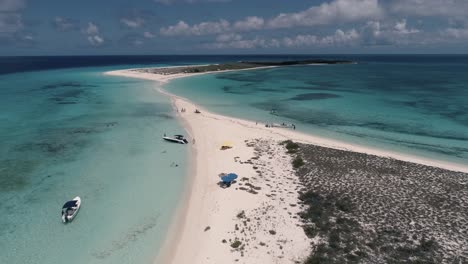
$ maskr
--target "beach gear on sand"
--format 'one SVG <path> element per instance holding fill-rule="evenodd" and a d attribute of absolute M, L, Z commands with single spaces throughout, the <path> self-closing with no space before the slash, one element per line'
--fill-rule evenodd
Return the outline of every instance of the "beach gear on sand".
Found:
<path fill-rule="evenodd" d="M 238 175 L 234 173 L 224 174 L 226 173 L 222 173 L 219 175 L 221 179 L 221 182 L 218 183 L 220 187 L 225 188 L 230 187 L 230 186 L 238 177 Z"/>
<path fill-rule="evenodd" d="M 224 150 L 232 148 L 233 146 L 232 142 L 226 141 L 221 145 L 221 150 Z"/>
<path fill-rule="evenodd" d="M 231 173 L 227 174 L 221 177 L 221 180 L 225 183 L 229 183 L 233 181 L 238 178 L 238 175 L 234 173 Z"/>

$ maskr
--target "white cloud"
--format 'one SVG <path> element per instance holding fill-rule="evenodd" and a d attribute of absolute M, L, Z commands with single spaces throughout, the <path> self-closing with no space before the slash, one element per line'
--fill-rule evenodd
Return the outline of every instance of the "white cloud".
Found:
<path fill-rule="evenodd" d="M 275 39 L 267 39 L 260 37 L 256 37 L 252 39 L 243 39 L 241 35 L 235 34 L 225 34 L 217 37 L 217 41 L 213 43 L 210 43 L 202 45 L 202 48 L 211 49 L 224 49 L 228 48 L 235 49 L 247 49 L 262 48 L 279 47 L 279 41 Z"/>
<path fill-rule="evenodd" d="M 56 16 L 52 22 L 52 23 L 55 28 L 60 31 L 66 31 L 78 29 L 78 22 L 68 18 L 57 16 L 57 18 Z"/>
<path fill-rule="evenodd" d="M 121 18 L 120 21 L 122 24 L 130 28 L 138 28 L 142 26 L 145 22 L 144 18 L 136 17 L 134 18 Z"/>
<path fill-rule="evenodd" d="M 243 49 L 264 48 L 273 47 L 277 45 L 278 45 L 278 41 L 276 39 L 272 40 L 267 40 L 259 37 L 255 37 L 257 38 L 246 40 L 236 40 L 229 42 L 215 43 L 214 48 L 226 48 Z"/>
<path fill-rule="evenodd" d="M 21 14 L 15 13 L 0 13 L 0 33 L 14 33 L 19 31 L 23 29 L 24 27 Z"/>
<path fill-rule="evenodd" d="M 390 6 L 390 10 L 397 14 L 411 15 L 422 16 L 437 16 L 450 17 L 457 16 L 466 17 L 468 8 L 468 1 L 464 0 L 395 0 Z"/>
<path fill-rule="evenodd" d="M 345 45 L 350 44 L 356 41 L 360 36 L 358 32 L 354 29 L 347 31 L 346 32 L 340 29 L 339 29 L 337 30 L 336 30 L 335 34 L 330 36 L 324 37 L 321 42 L 323 44 L 340 45 L 347 44 Z"/>
<path fill-rule="evenodd" d="M 215 43 L 211 43 L 203 45 L 204 48 L 215 49 L 244 49 L 267 48 L 275 48 L 286 47 L 288 48 L 313 46 L 348 45 L 354 44 L 358 42 L 360 37 L 359 33 L 354 29 L 345 32 L 345 31 L 338 29 L 334 34 L 322 37 L 314 35 L 297 35 L 293 37 L 285 37 L 281 39 L 271 38 L 256 37 L 252 39 L 243 39 L 239 34 L 223 34 L 218 36 Z"/>
<path fill-rule="evenodd" d="M 24 0 L 0 0 L 0 12 L 16 12 L 22 9 L 26 6 L 26 4 Z"/>
<path fill-rule="evenodd" d="M 402 20 L 397 22 L 394 28 L 397 33 L 404 34 L 410 34 L 419 33 L 420 31 L 416 29 L 408 29 L 407 27 L 407 23 L 406 19 L 402 19 Z"/>
<path fill-rule="evenodd" d="M 304 11 L 293 13 L 284 13 L 277 16 L 267 22 L 269 28 L 288 28 L 298 26 L 312 26 L 355 21 L 372 18 L 379 18 L 383 16 L 383 11 L 379 5 L 377 0 L 335 0 L 329 3 L 324 3 L 318 6 L 314 6 Z"/>
<path fill-rule="evenodd" d="M 87 38 L 90 44 L 94 46 L 99 46 L 103 44 L 104 43 L 104 39 L 100 36 L 98 35 L 94 35 L 92 36 L 88 36 L 88 38 Z"/>
<path fill-rule="evenodd" d="M 90 35 L 95 35 L 99 34 L 99 29 L 94 23 L 90 22 L 89 22 L 87 27 L 83 30 L 84 33 Z"/>
<path fill-rule="evenodd" d="M 155 37 L 156 36 L 152 33 L 148 31 L 145 31 L 143 34 L 143 35 L 145 38 L 149 38 L 150 39 Z"/>
<path fill-rule="evenodd" d="M 385 45 L 389 45 L 394 42 L 393 41 L 382 27 L 382 25 L 380 21 L 368 21 L 365 26 L 361 29 L 361 33 L 362 43 L 365 45 L 374 46 Z"/>
<path fill-rule="evenodd" d="M 256 30 L 262 29 L 264 27 L 264 23 L 265 23 L 263 18 L 255 16 L 249 16 L 251 17 L 247 17 L 243 20 L 238 21 L 234 23 L 234 29 L 241 31 L 245 31 Z"/>
<path fill-rule="evenodd" d="M 288 37 L 278 38 L 266 38 L 257 36 L 251 39 L 244 39 L 240 34 L 231 33 L 218 35 L 214 43 L 204 44 L 202 48 L 219 49 L 244 49 L 267 48 L 288 48 L 311 47 L 344 47 L 362 45 L 368 46 L 381 45 L 389 45 L 393 44 L 400 45 L 405 45 L 415 43 L 424 43 L 420 38 L 421 31 L 414 29 L 408 29 L 407 23 L 404 19 L 396 22 L 369 21 L 360 29 L 354 29 L 346 30 L 338 29 L 330 35 L 300 34 Z M 446 31 L 445 34 L 458 38 L 468 38 L 468 30 L 456 30 L 452 29 Z"/>
<path fill-rule="evenodd" d="M 306 10 L 295 13 L 291 13 L 281 14 L 269 20 L 256 16 L 250 16 L 232 23 L 225 20 L 203 22 L 198 24 L 190 25 L 183 21 L 179 21 L 177 24 L 161 28 L 160 33 L 167 36 L 220 34 L 221 33 L 249 31 L 267 29 L 271 29 L 290 28 L 300 26 L 312 26 L 357 21 L 372 18 L 379 18 L 383 16 L 383 11 L 379 5 L 377 0 L 335 0 L 329 3 L 324 3 L 318 6 L 314 6 Z"/>
<path fill-rule="evenodd" d="M 104 44 L 105 40 L 100 33 L 98 26 L 91 22 L 89 22 L 87 27 L 82 30 L 83 34 L 87 35 L 87 39 L 89 43 L 93 46 L 100 46 Z"/>
<path fill-rule="evenodd" d="M 298 35 L 294 37 L 285 37 L 283 40 L 284 45 L 287 47 L 291 47 L 309 45 L 314 45 L 319 41 L 317 36 L 313 35 Z"/>
<path fill-rule="evenodd" d="M 34 37 L 30 35 L 24 35 L 23 38 L 28 41 L 34 41 Z"/>
<path fill-rule="evenodd" d="M 441 34 L 451 38 L 460 39 L 468 39 L 468 29 L 466 28 L 448 28 Z"/>
<path fill-rule="evenodd" d="M 238 34 L 231 33 L 229 34 L 222 34 L 218 36 L 217 35 L 216 41 L 219 42 L 237 41 L 241 40 L 242 38 L 242 36 Z"/>
<path fill-rule="evenodd" d="M 171 36 L 180 35 L 189 35 L 191 26 L 190 26 L 186 23 L 184 21 L 180 21 L 176 24 L 165 28 L 164 27 L 160 29 L 160 33 L 163 35 Z"/>
<path fill-rule="evenodd" d="M 186 35 L 194 35 L 198 36 L 202 35 L 217 34 L 224 33 L 230 29 L 230 23 L 227 21 L 222 19 L 214 22 L 204 22 L 197 24 L 191 26 L 184 22 L 185 21 L 180 21 L 175 25 L 160 29 L 160 33 L 167 36 Z"/>
<path fill-rule="evenodd" d="M 356 43 L 360 37 L 359 33 L 354 29 L 345 32 L 345 31 L 339 29 L 332 35 L 321 37 L 314 35 L 298 35 L 292 38 L 288 37 L 283 38 L 282 42 L 283 46 L 289 47 L 310 46 L 319 46 L 342 45 L 347 45 Z"/>
<path fill-rule="evenodd" d="M 374 21 L 368 21 L 364 27 L 363 26 L 360 33 L 361 35 L 362 43 L 365 45 L 375 45 L 410 44 L 411 42 L 416 43 L 421 43 L 425 42 L 422 35 L 420 30 L 413 28 L 408 28 L 406 18 L 401 20 L 394 23 L 390 22 Z"/>
<path fill-rule="evenodd" d="M 25 1 L 21 0 L 0 0 L 0 33 L 12 34 L 24 29 L 24 26 L 22 16 L 20 12 L 26 5 Z"/>
<path fill-rule="evenodd" d="M 137 39 L 135 40 L 131 43 L 135 46 L 140 46 L 144 44 L 145 43 L 141 40 Z"/>

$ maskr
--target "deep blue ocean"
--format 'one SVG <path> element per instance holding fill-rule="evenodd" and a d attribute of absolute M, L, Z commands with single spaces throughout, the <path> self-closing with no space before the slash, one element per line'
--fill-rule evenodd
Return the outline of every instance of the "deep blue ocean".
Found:
<path fill-rule="evenodd" d="M 125 68 L 231 62 L 245 60 L 349 59 L 358 64 L 297 66 L 203 75 L 174 80 L 164 87 L 170 91 L 188 98 L 217 113 L 265 122 L 293 122 L 302 131 L 351 142 L 464 164 L 468 163 L 468 56 L 454 55 L 294 55 L 224 56 L 108 56 L 54 57 L 0 57 L 0 263 L 153 263 L 163 240 L 186 183 L 188 152 L 182 145 L 165 144 L 160 135 L 182 133 L 183 129 L 175 118 L 169 100 L 155 91 L 153 82 L 102 75 L 106 71 Z M 62 203 L 78 195 L 84 200 L 82 210 L 71 224 L 63 225 L 59 217 Z M 271 109 L 276 109 L 276 115 L 271 115 Z"/>

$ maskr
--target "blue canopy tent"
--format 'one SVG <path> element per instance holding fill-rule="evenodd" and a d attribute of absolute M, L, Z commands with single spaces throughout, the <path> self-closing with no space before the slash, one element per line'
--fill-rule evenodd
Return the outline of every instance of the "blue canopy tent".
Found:
<path fill-rule="evenodd" d="M 223 182 L 224 183 L 230 183 L 239 177 L 238 176 L 238 175 L 234 173 L 230 173 L 228 174 L 227 174 L 221 177 L 221 179 Z"/>

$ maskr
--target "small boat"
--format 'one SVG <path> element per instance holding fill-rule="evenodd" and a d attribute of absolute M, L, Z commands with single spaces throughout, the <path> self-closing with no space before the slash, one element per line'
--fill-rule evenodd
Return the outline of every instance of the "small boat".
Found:
<path fill-rule="evenodd" d="M 72 200 L 65 203 L 62 208 L 62 222 L 64 223 L 71 222 L 74 218 L 78 212 L 78 211 L 80 208 L 81 204 L 81 200 L 79 196 L 77 196 Z"/>
<path fill-rule="evenodd" d="M 181 135 L 174 135 L 174 137 L 163 136 L 163 138 L 164 140 L 176 143 L 184 144 L 188 144 L 188 140 L 183 137 L 185 136 Z"/>

